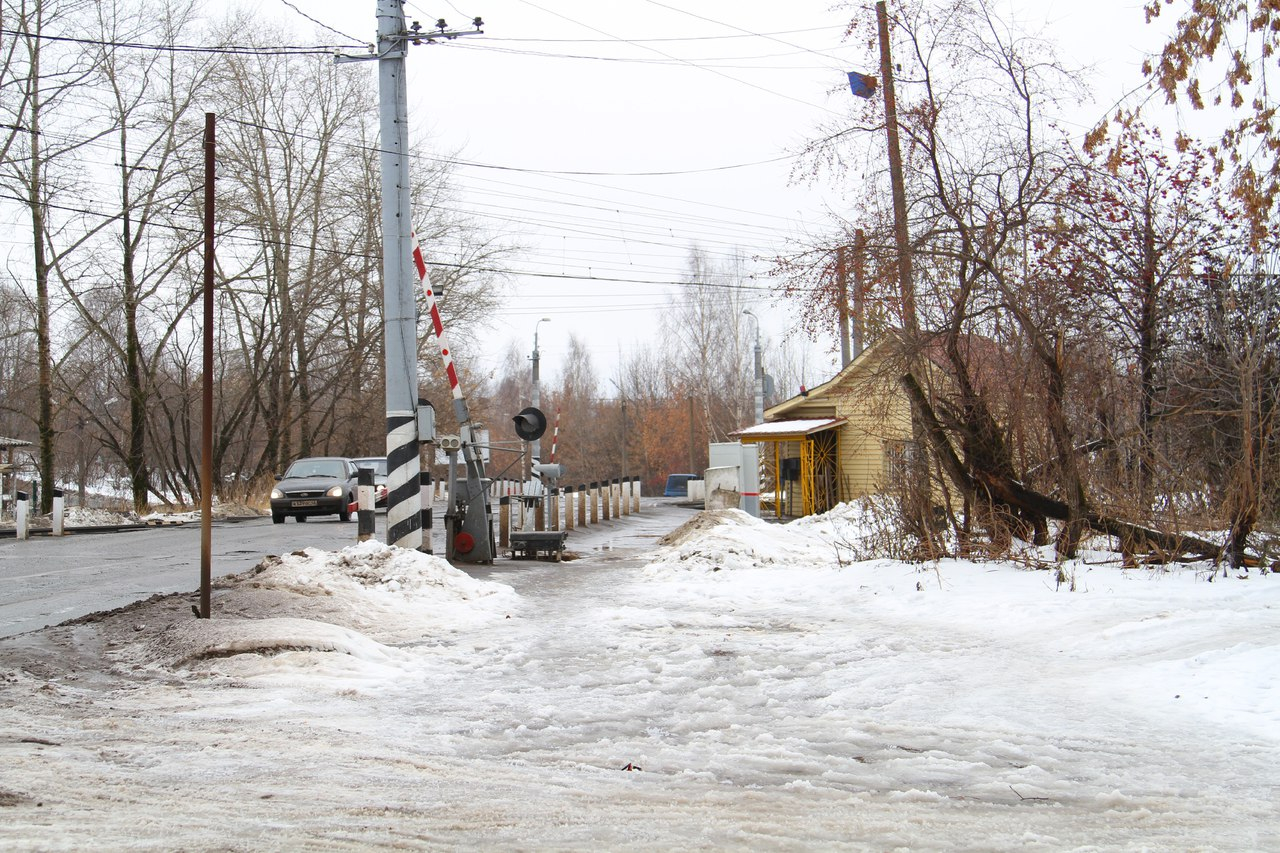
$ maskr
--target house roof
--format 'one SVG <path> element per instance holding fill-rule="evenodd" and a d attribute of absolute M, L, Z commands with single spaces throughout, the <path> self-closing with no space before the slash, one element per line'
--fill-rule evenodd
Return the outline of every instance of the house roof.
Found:
<path fill-rule="evenodd" d="M 0 434 L 0 448 L 10 448 L 30 446 L 31 442 L 24 440 L 7 437 Z"/>
<path fill-rule="evenodd" d="M 781 417 L 813 400 L 822 398 L 840 386 L 851 374 L 867 370 L 868 366 L 876 362 L 885 349 L 897 342 L 896 335 L 887 335 L 866 348 L 833 376 L 826 381 L 798 395 L 776 404 L 765 411 L 765 417 Z"/>
<path fill-rule="evenodd" d="M 835 418 L 809 419 L 800 419 L 768 422 L 755 425 L 733 433 L 740 441 L 748 443 L 765 440 L 775 440 L 796 439 L 839 426 L 846 422 L 846 418 L 839 417 Z"/>

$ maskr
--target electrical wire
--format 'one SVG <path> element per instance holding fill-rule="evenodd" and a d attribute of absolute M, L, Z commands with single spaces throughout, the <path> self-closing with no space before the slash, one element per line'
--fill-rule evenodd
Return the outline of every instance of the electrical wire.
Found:
<path fill-rule="evenodd" d="M 633 278 L 620 276 L 584 275 L 540 272 L 435 260 L 428 260 L 426 266 L 441 269 L 455 269 L 501 276 L 567 281 L 711 288 L 763 293 L 773 291 L 768 286 L 674 279 Z M 316 246 L 285 240 L 262 240 L 259 235 L 241 236 L 235 232 L 244 230 L 247 226 L 233 225 L 215 234 L 216 239 L 258 248 L 264 245 L 311 250 Z M 101 218 L 107 223 L 121 219 L 119 214 L 45 202 L 44 208 Z M 345 250 L 325 249 L 321 254 L 341 258 L 380 261 L 382 256 Z M 203 229 L 168 223 L 151 222 L 151 226 L 198 237 L 203 235 Z M 27 204 L 29 200 L 0 192 L 0 199 Z M 729 277 L 723 273 L 710 273 L 706 275 Z"/>
<path fill-rule="evenodd" d="M 775 37 L 768 36 L 698 14 L 687 9 L 673 6 L 654 0 L 644 0 L 652 5 L 731 29 L 737 30 L 745 35 L 768 39 L 803 52 L 808 52 L 828 60 L 835 59 L 823 53 L 799 46 Z M 839 70 L 838 66 L 828 66 L 833 70 Z"/>
<path fill-rule="evenodd" d="M 168 45 L 133 42 L 122 42 L 61 36 L 0 28 L 0 34 L 24 38 L 31 38 L 46 41 L 128 49 L 148 50 L 175 53 L 191 53 L 237 55 L 284 56 L 301 56 L 316 55 L 331 56 L 336 49 L 366 49 L 368 44 L 293 46 L 279 46 L 271 49 L 245 46 L 226 45 L 222 46 L 208 46 L 173 44 Z"/>
<path fill-rule="evenodd" d="M 829 31 L 830 27 L 815 27 L 759 34 L 751 33 L 727 35 L 645 38 L 630 39 L 629 43 L 638 45 L 652 43 L 695 42 L 730 40 L 757 37 L 766 37 L 804 33 Z M 520 38 L 510 38 L 487 36 L 484 41 L 522 43 L 575 44 L 612 44 L 617 42 L 617 38 L 595 39 Z"/>
<path fill-rule="evenodd" d="M 538 5 L 530 0 L 518 0 L 522 3 L 544 13 L 558 17 L 584 28 L 612 38 L 618 42 L 630 44 L 655 53 L 666 58 L 722 77 L 726 79 L 759 91 L 829 113 L 836 114 L 833 110 L 750 82 L 722 72 L 717 69 L 684 60 L 649 45 L 631 41 L 617 36 L 595 27 Z"/>
<path fill-rule="evenodd" d="M 355 42 L 359 42 L 359 39 L 332 27 L 318 20 L 305 12 L 289 0 L 280 0 L 280 2 L 291 9 L 304 18 L 328 31 L 347 39 L 350 39 Z"/>
<path fill-rule="evenodd" d="M 453 43 L 451 47 L 468 50 L 476 50 L 510 55 L 634 64 L 660 66 L 679 66 L 695 63 L 701 64 L 739 62 L 781 58 L 805 52 L 801 51 L 782 54 L 770 54 L 746 56 L 706 57 L 692 57 L 679 60 L 563 53 L 534 50 L 526 48 L 511 48 L 475 43 Z M 752 65 L 721 65 L 714 66 L 723 70 L 757 70 L 773 72 L 781 70 L 826 71 L 832 70 L 830 66 L 782 66 L 770 64 Z"/>

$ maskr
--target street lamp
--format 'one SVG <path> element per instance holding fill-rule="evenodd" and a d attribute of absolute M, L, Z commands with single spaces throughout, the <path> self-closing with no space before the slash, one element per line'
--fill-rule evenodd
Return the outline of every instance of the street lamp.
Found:
<path fill-rule="evenodd" d="M 760 477 L 758 457 L 758 445 L 753 445 L 749 448 L 743 444 L 742 451 L 742 466 L 740 470 L 740 488 L 743 494 L 742 509 L 758 519 L 760 515 Z M 755 421 L 758 425 L 763 423 L 764 379 L 758 317 L 749 309 L 744 309 L 743 313 L 755 320 L 754 371 Z M 750 463 L 748 459 L 756 461 Z"/>
<path fill-rule="evenodd" d="M 742 313 L 751 317 L 754 322 L 755 337 L 754 342 L 754 373 L 753 380 L 755 396 L 755 421 L 758 425 L 764 421 L 763 413 L 764 393 L 764 376 L 762 362 L 762 353 L 759 330 L 759 318 L 749 309 L 744 309 Z"/>
<path fill-rule="evenodd" d="M 621 429 L 622 433 L 621 450 L 622 459 L 621 466 L 622 479 L 626 480 L 628 472 L 628 457 L 627 453 L 628 443 L 627 416 L 627 400 L 623 391 L 616 381 L 611 378 L 609 383 L 613 384 L 618 393 L 621 407 Z"/>
<path fill-rule="evenodd" d="M 542 322 L 550 322 L 552 318 L 544 317 L 535 322 L 534 343 L 531 359 L 532 363 L 532 384 L 531 403 L 534 408 L 540 408 L 540 388 L 539 371 L 540 353 L 538 343 L 538 335 L 539 327 Z M 534 439 L 531 443 L 531 465 L 540 464 L 540 439 Z"/>

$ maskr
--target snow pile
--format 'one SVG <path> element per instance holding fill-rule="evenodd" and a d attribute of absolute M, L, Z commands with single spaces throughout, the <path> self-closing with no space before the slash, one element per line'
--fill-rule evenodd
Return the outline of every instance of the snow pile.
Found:
<path fill-rule="evenodd" d="M 898 531 L 900 512 L 895 499 L 883 496 L 874 496 L 839 504 L 825 513 L 802 517 L 788 523 L 787 527 L 795 533 L 817 537 L 829 543 L 840 561 L 846 562 L 888 557 L 904 557 L 916 544 L 914 538 L 904 538 Z"/>
<path fill-rule="evenodd" d="M 65 510 L 64 523 L 66 527 L 118 526 L 138 523 L 137 517 L 131 513 L 125 514 L 103 509 L 84 507 L 70 507 Z"/>
<path fill-rule="evenodd" d="M 440 558 L 370 540 L 333 553 L 311 548 L 288 555 L 267 557 L 251 571 L 217 581 L 213 590 L 211 620 L 196 619 L 176 606 L 151 625 L 124 608 L 116 619 L 124 626 L 109 656 L 124 670 L 148 669 L 262 680 L 275 684 L 353 681 L 366 685 L 390 683 L 421 668 L 418 656 L 393 646 L 425 646 L 449 642 L 452 635 L 509 616 L 520 600 L 509 586 L 472 579 Z"/>
<path fill-rule="evenodd" d="M 472 578 L 440 557 L 387 545 L 377 540 L 371 539 L 334 552 L 310 548 L 280 557 L 269 557 L 253 571 L 258 585 L 289 588 L 304 594 L 342 595 L 365 600 L 412 602 L 416 599 L 430 599 L 434 603 L 472 600 L 492 596 L 509 587 Z"/>
<path fill-rule="evenodd" d="M 280 617 L 263 619 L 234 619 L 186 620 L 176 623 L 157 633 L 147 642 L 141 657 L 145 662 L 165 668 L 188 672 L 204 664 L 211 670 L 218 668 L 206 662 L 243 655 L 268 657 L 278 655 L 282 657 L 270 670 L 316 668 L 316 662 L 304 653 L 339 653 L 373 665 L 406 663 L 409 657 L 354 630 L 314 620 Z M 239 661 L 238 673 L 244 675 L 264 670 L 259 661 Z"/>
<path fill-rule="evenodd" d="M 236 502 L 223 502 L 215 500 L 212 509 L 212 518 L 217 519 L 259 517 L 268 513 L 244 503 Z M 144 523 L 161 523 L 165 524 L 184 523 L 197 523 L 201 521 L 202 513 L 198 508 L 193 510 L 174 512 L 155 512 L 142 516 L 140 520 Z"/>
<path fill-rule="evenodd" d="M 375 634 L 386 641 L 419 638 L 446 627 L 454 629 L 505 616 L 518 606 L 518 598 L 508 585 L 474 579 L 436 556 L 390 546 L 372 539 L 333 553 L 311 547 L 288 555 L 268 557 L 252 571 L 236 579 L 264 592 L 286 593 L 306 599 L 292 602 L 290 607 L 302 612 L 320 610 L 339 617 L 338 623 Z"/>
<path fill-rule="evenodd" d="M 826 564 L 834 561 L 835 555 L 829 543 L 786 526 L 772 524 L 735 509 L 703 511 L 658 542 L 663 547 L 645 570 L 645 576 L 657 580 L 691 572 L 702 573 L 779 566 Z"/>

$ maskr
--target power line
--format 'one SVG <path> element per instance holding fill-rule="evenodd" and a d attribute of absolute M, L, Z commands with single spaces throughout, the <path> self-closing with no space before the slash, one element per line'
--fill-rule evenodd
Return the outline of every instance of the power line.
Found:
<path fill-rule="evenodd" d="M 785 66 L 764 64 L 756 65 L 732 65 L 720 64 L 710 66 L 709 63 L 724 63 L 774 59 L 811 51 L 807 50 L 795 51 L 783 54 L 771 54 L 747 56 L 707 57 L 693 57 L 676 60 L 649 58 L 560 53 L 527 49 L 510 48 L 479 44 L 454 45 L 461 49 L 484 51 L 508 55 L 634 64 L 660 66 L 679 66 L 694 63 L 724 70 L 760 70 L 773 72 L 782 70 L 827 71 L 833 70 L 831 65 Z"/>
<path fill-rule="evenodd" d="M 0 29 L 0 34 L 48 41 L 127 49 L 149 50 L 176 53 L 198 53 L 236 55 L 283 56 L 332 55 L 334 51 L 342 49 L 366 49 L 368 44 L 359 44 L 299 46 L 281 46 L 270 49 L 237 45 L 209 46 L 174 44 L 169 45 L 134 42 L 122 42 L 51 35 L 20 30 Z"/>
<path fill-rule="evenodd" d="M 751 33 L 743 30 L 744 34 L 730 35 L 671 37 L 640 39 L 629 39 L 628 43 L 639 45 L 653 43 L 694 42 L 728 40 L 756 37 L 768 38 L 774 36 L 824 31 L 828 31 L 830 27 L 815 27 L 769 33 Z M 484 41 L 521 43 L 574 44 L 609 44 L 618 42 L 617 38 L 597 39 L 516 38 L 490 37 Z"/>
<path fill-rule="evenodd" d="M 466 263 L 430 260 L 427 267 L 463 270 L 476 273 L 552 280 L 690 287 L 700 287 L 765 293 L 773 290 L 767 286 L 673 279 L 631 278 L 621 276 L 579 275 L 472 265 Z M 263 240 L 258 236 L 245 237 L 234 233 L 248 227 L 239 223 L 216 235 L 221 240 L 257 247 L 265 245 L 313 250 L 314 245 L 284 240 Z M 105 213 L 90 209 L 43 202 L 45 208 L 102 218 L 109 222 L 120 219 L 120 213 Z M 320 249 L 322 254 L 341 258 L 358 259 L 372 262 L 381 260 L 381 255 L 337 249 Z M 203 233 L 202 229 L 152 221 L 152 227 L 198 236 Z M 0 192 L 0 199 L 27 204 L 30 200 Z M 721 272 L 709 275 L 729 277 Z"/>
<path fill-rule="evenodd" d="M 279 0 L 285 5 L 309 21 L 333 33 L 348 39 L 358 42 L 358 39 L 316 19 L 299 8 L 290 0 Z"/>
<path fill-rule="evenodd" d="M 767 36 L 730 24 L 700 15 L 686 9 L 673 6 L 654 0 L 644 0 L 652 5 L 695 18 L 700 20 L 736 30 L 747 35 L 768 39 L 803 52 L 807 52 L 832 61 L 833 57 L 771 36 Z"/>
<path fill-rule="evenodd" d="M 436 162 L 466 166 L 471 168 L 556 176 L 601 177 L 660 177 L 712 173 L 753 167 L 798 158 L 796 153 L 751 162 L 680 170 L 624 171 L 557 170 L 503 165 L 454 158 L 424 157 Z M 226 121 L 278 134 L 320 142 L 327 141 L 316 136 L 225 116 Z M 358 143 L 342 143 L 373 153 L 385 153 L 381 147 Z M 411 155 L 418 158 L 426 155 Z"/>
<path fill-rule="evenodd" d="M 576 25 L 613 38 L 618 42 L 625 43 L 651 51 L 676 62 L 700 69 L 745 86 L 816 109 L 835 114 L 833 110 L 747 81 L 722 72 L 717 69 L 684 60 L 651 46 L 615 36 L 598 28 L 545 8 L 529 0 L 519 0 L 524 4 L 547 14 L 556 16 Z"/>

